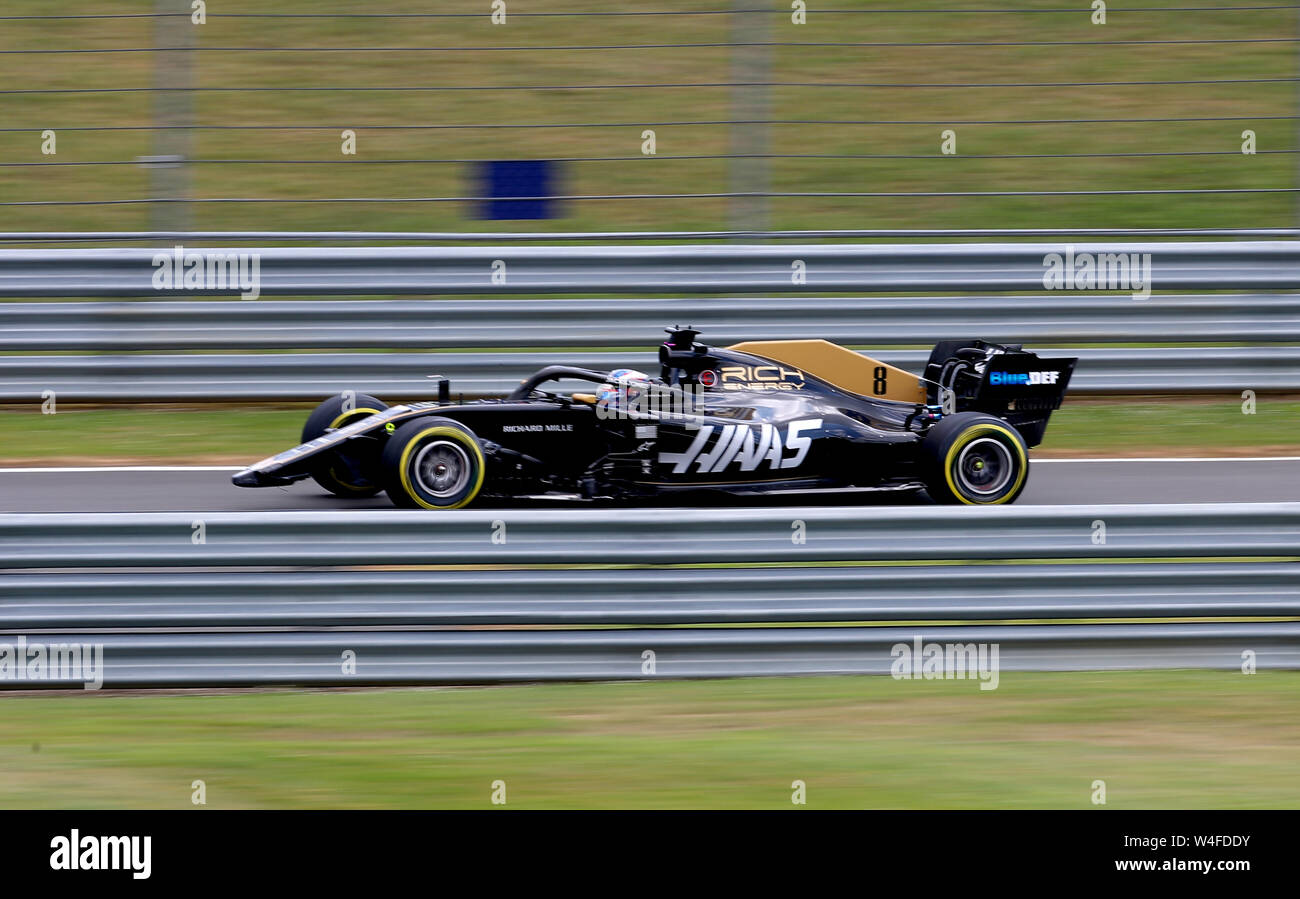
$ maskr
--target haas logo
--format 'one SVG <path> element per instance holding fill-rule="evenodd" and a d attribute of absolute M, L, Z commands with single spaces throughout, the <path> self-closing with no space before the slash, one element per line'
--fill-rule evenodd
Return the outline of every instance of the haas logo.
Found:
<path fill-rule="evenodd" d="M 802 463 L 811 446 L 812 438 L 802 432 L 820 430 L 823 419 L 810 419 L 793 422 L 788 426 L 784 439 L 779 428 L 765 422 L 756 428 L 746 424 L 725 425 L 720 428 L 711 425 L 700 428 L 686 451 L 681 453 L 659 453 L 658 463 L 673 465 L 673 473 L 685 473 L 693 462 L 697 473 L 721 472 L 733 463 L 738 463 L 740 471 L 749 472 L 755 470 L 765 461 L 771 469 L 796 468 Z M 710 448 L 705 450 L 716 430 L 717 435 Z M 785 450 L 794 450 L 794 455 L 786 457 Z"/>

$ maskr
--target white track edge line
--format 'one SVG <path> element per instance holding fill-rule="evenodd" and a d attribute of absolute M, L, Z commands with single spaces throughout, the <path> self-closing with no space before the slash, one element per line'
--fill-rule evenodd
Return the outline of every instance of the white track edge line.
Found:
<path fill-rule="evenodd" d="M 1031 458 L 1032 464 L 1066 463 L 1105 463 L 1109 464 L 1137 462 L 1187 463 L 1192 462 L 1269 462 L 1300 461 L 1300 456 L 1248 456 L 1230 457 L 1108 457 L 1086 458 Z M 230 472 L 242 470 L 243 466 L 96 466 L 74 467 L 0 467 L 0 474 L 29 473 L 89 473 L 112 472 Z"/>
<path fill-rule="evenodd" d="M 89 467 L 0 467 L 0 473 L 87 473 L 110 472 L 215 472 L 238 471 L 242 470 L 242 466 L 93 466 Z"/>

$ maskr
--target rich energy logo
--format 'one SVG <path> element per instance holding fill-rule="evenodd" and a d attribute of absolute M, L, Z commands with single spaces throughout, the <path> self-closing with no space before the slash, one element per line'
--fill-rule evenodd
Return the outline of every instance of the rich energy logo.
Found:
<path fill-rule="evenodd" d="M 1013 373 L 994 371 L 989 373 L 989 386 L 1031 386 L 1052 385 L 1058 383 L 1059 371 L 1040 371 Z"/>
<path fill-rule="evenodd" d="M 662 464 L 673 464 L 673 473 L 685 473 L 693 462 L 697 473 L 720 472 L 733 463 L 738 463 L 740 471 L 753 472 L 765 461 L 772 470 L 799 467 L 811 447 L 812 438 L 802 432 L 820 430 L 823 419 L 810 419 L 791 422 L 783 438 L 780 428 L 764 423 L 756 427 L 746 424 L 725 425 L 720 428 L 710 425 L 701 428 L 686 451 L 681 453 L 660 453 L 657 460 Z M 719 433 L 710 448 L 706 451 L 715 430 Z M 786 457 L 785 450 L 794 450 L 794 456 Z"/>
<path fill-rule="evenodd" d="M 801 389 L 805 384 L 803 372 L 777 365 L 759 365 L 755 366 L 735 365 L 720 367 L 721 388 L 729 390 L 781 390 L 785 391 Z"/>

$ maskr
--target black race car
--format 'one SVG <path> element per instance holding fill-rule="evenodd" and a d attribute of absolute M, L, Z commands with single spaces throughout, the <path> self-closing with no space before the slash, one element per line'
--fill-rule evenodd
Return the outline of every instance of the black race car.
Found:
<path fill-rule="evenodd" d="M 604 372 L 563 365 L 545 366 L 504 398 L 452 403 L 446 380 L 439 384 L 439 400 L 390 407 L 375 398 L 349 392 L 325 401 L 308 417 L 300 445 L 236 473 L 233 483 L 247 487 L 283 485 L 309 477 L 341 497 L 370 497 L 384 490 L 398 507 L 455 510 L 483 497 L 567 494 L 583 498 L 629 499 L 704 492 L 746 494 L 835 489 L 924 490 L 937 502 L 987 505 L 1013 502 L 1025 486 L 1029 465 L 1027 448 L 1040 444 L 1051 412 L 1060 407 L 1077 359 L 1043 359 L 1018 347 L 971 340 L 938 343 L 919 376 L 822 340 L 786 340 L 742 343 L 723 349 L 701 345 L 694 330 L 678 327 L 660 348 L 658 378 L 626 369 Z M 588 382 L 590 393 L 542 389 L 571 381 Z"/>

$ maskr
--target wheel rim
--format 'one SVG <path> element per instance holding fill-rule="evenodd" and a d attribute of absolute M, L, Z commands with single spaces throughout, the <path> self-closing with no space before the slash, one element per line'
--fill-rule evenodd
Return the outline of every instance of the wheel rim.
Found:
<path fill-rule="evenodd" d="M 983 497 L 995 496 L 1005 489 L 1013 478 L 1014 464 L 1010 450 L 1002 441 L 987 437 L 974 440 L 962 449 L 956 463 L 956 475 L 960 486 L 972 494 Z"/>
<path fill-rule="evenodd" d="M 452 498 L 464 490 L 470 482 L 471 465 L 468 453 L 459 444 L 444 440 L 436 440 L 428 443 L 419 450 L 412 464 L 414 478 L 419 487 L 429 495 L 441 499 Z"/>

